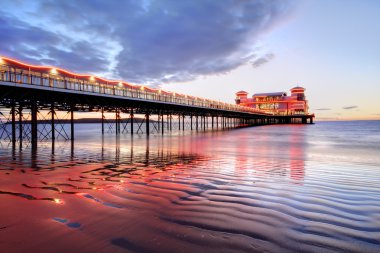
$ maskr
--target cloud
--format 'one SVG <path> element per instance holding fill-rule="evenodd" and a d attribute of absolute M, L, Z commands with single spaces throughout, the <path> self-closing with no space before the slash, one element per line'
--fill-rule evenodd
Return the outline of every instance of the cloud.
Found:
<path fill-rule="evenodd" d="M 45 30 L 40 27 L 32 26 L 22 21 L 15 19 L 0 12 L 0 34 L 7 34 L 0 41 L 0 54 L 5 56 L 16 57 L 17 59 L 36 64 L 53 65 L 59 67 L 68 68 L 80 72 L 86 72 L 90 71 L 95 72 L 107 70 L 108 63 L 92 43 L 84 41 L 74 42 L 63 35 Z M 65 45 L 66 49 L 62 49 L 61 45 Z"/>
<path fill-rule="evenodd" d="M 344 106 L 346 107 L 342 107 L 342 109 L 349 110 L 358 108 L 358 106 Z"/>
<path fill-rule="evenodd" d="M 259 67 L 264 64 L 268 62 L 273 59 L 274 59 L 275 55 L 272 53 L 267 53 L 269 54 L 265 54 L 265 55 L 253 60 L 254 61 L 251 61 L 252 66 L 255 68 Z"/>
<path fill-rule="evenodd" d="M 330 108 L 319 108 L 315 110 L 322 111 L 327 111 L 332 109 Z"/>
<path fill-rule="evenodd" d="M 19 7 L 21 14 L 4 16 L 0 23 L 1 34 L 12 34 L 1 45 L 0 52 L 14 57 L 62 66 L 77 71 L 107 72 L 131 82 L 150 84 L 158 84 L 164 82 L 178 82 L 192 80 L 200 76 L 223 74 L 249 62 L 256 68 L 273 59 L 274 54 L 259 55 L 257 41 L 263 33 L 274 27 L 290 14 L 293 7 L 292 1 L 274 0 L 269 1 L 253 0 L 249 1 L 227 0 L 222 2 L 211 0 L 198 1 L 188 0 L 178 1 L 166 0 L 154 1 L 150 0 L 140 1 L 103 1 L 99 0 L 87 1 L 41 0 L 36 2 L 33 8 L 24 2 L 24 6 Z M 12 1 L 6 2 L 7 9 L 12 9 Z M 4 29 L 9 33 L 3 33 Z"/>

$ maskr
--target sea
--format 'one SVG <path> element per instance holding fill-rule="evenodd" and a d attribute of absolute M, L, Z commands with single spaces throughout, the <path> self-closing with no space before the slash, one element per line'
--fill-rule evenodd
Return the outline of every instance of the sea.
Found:
<path fill-rule="evenodd" d="M 213 131 L 174 131 L 163 134 L 139 135 L 107 133 L 102 135 L 99 124 L 75 124 L 75 142 L 61 139 L 40 141 L 36 147 L 26 141 L 14 145 L 6 140 L 0 141 L 0 253 L 23 252 L 133 252 L 137 253 L 254 252 L 380 252 L 380 121 L 348 121 L 344 122 L 316 122 L 316 124 L 272 125 Z"/>

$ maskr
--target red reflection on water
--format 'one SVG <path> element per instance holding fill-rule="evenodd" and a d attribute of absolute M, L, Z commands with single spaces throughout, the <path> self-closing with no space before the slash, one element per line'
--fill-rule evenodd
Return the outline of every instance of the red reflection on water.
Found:
<path fill-rule="evenodd" d="M 293 125 L 291 129 L 292 129 L 291 136 L 290 134 L 289 149 L 290 171 L 290 178 L 298 181 L 302 181 L 304 179 L 305 173 L 305 148 L 305 136 L 302 130 L 306 129 L 302 126 Z"/>

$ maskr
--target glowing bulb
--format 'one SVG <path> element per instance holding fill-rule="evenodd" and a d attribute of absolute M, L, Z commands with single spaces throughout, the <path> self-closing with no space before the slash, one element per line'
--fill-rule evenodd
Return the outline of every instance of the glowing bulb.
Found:
<path fill-rule="evenodd" d="M 95 80 L 94 76 L 90 76 L 89 80 L 90 78 L 90 81 L 94 81 Z"/>
<path fill-rule="evenodd" d="M 0 57 L 0 64 L 3 64 L 4 62 L 4 61 L 2 57 Z"/>
<path fill-rule="evenodd" d="M 144 91 L 144 87 L 142 86 L 141 85 L 141 90 Z"/>
<path fill-rule="evenodd" d="M 118 85 L 120 87 L 124 86 L 123 85 L 122 82 L 119 82 Z"/>
<path fill-rule="evenodd" d="M 53 199 L 54 203 L 59 204 L 63 204 L 63 201 L 61 199 L 55 198 Z"/>
<path fill-rule="evenodd" d="M 57 74 L 57 69 L 56 68 L 52 68 L 50 72 L 52 73 L 50 74 Z"/>

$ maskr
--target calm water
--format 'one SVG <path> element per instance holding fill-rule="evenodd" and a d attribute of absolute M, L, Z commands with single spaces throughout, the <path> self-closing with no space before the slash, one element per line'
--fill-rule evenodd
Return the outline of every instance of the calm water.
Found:
<path fill-rule="evenodd" d="M 174 133 L 169 136 L 150 136 L 149 140 L 144 136 L 135 136 L 132 140 L 129 135 L 118 138 L 111 134 L 101 137 L 98 125 L 77 125 L 77 139 L 73 147 L 70 142 L 40 143 L 35 151 L 26 142 L 21 149 L 0 141 L 0 252 L 380 252 L 380 122 L 325 122 L 309 125 L 266 126 L 215 132 L 197 133 Z"/>

